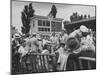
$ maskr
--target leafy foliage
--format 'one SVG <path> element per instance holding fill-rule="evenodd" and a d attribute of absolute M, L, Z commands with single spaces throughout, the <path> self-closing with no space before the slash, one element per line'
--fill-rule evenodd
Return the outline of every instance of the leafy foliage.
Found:
<path fill-rule="evenodd" d="M 22 33 L 24 34 L 28 34 L 30 29 L 30 24 L 29 26 L 30 22 L 30 18 L 34 16 L 34 13 L 35 11 L 32 6 L 32 3 L 28 4 L 30 5 L 26 5 L 25 4 L 24 9 L 21 13 L 21 18 L 23 26 L 22 27 Z"/>
<path fill-rule="evenodd" d="M 56 6 L 54 5 L 52 5 L 51 12 L 50 13 L 52 14 L 53 18 L 56 18 L 57 10 Z"/>

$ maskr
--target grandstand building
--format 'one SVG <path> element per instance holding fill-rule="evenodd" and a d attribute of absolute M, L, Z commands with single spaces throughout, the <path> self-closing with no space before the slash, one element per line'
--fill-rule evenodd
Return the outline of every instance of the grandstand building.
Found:
<path fill-rule="evenodd" d="M 45 35 L 49 35 L 54 32 L 56 33 L 61 32 L 62 28 L 62 20 L 64 19 L 58 18 L 51 18 L 44 16 L 35 15 L 35 16 L 31 18 L 31 21 L 30 26 L 31 26 L 30 30 L 30 34 L 34 33 L 34 32 Z"/>
<path fill-rule="evenodd" d="M 69 32 L 73 31 L 73 30 L 77 29 L 82 25 L 84 25 L 89 28 L 93 30 L 94 31 L 96 31 L 96 17 L 91 17 L 89 18 L 76 21 L 70 22 L 64 25 L 64 28 Z"/>

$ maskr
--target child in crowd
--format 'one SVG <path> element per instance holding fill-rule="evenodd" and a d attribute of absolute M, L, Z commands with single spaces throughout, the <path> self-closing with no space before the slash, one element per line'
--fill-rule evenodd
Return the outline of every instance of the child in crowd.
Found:
<path fill-rule="evenodd" d="M 59 68 L 61 71 L 65 71 L 66 69 L 67 60 L 69 55 L 69 53 L 67 49 L 66 48 L 65 44 L 63 42 L 62 44 L 61 42 L 60 47 L 56 52 L 57 53 L 59 53 L 59 55 L 57 63 L 60 64 L 59 67 Z"/>

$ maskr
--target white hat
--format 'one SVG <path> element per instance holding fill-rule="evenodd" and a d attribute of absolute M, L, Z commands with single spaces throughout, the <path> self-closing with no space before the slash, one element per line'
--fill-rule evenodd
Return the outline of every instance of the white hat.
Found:
<path fill-rule="evenodd" d="M 81 24 L 80 29 L 82 32 L 88 32 L 88 28 L 86 26 L 82 25 Z"/>

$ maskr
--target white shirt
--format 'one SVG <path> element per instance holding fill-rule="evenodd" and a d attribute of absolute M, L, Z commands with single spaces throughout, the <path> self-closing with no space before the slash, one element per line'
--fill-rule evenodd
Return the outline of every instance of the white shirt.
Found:
<path fill-rule="evenodd" d="M 22 54 L 22 56 L 26 55 L 28 51 L 26 50 L 25 49 L 23 46 L 20 46 L 19 50 L 18 48 L 18 52 Z"/>
<path fill-rule="evenodd" d="M 61 43 L 65 43 L 67 40 L 69 36 L 67 35 L 69 34 L 65 34 L 60 38 L 61 42 Z"/>

